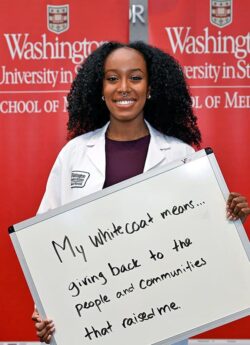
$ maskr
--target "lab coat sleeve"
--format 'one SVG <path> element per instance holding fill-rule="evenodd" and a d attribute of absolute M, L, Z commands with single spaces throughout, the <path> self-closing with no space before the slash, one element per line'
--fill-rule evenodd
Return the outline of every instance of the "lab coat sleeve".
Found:
<path fill-rule="evenodd" d="M 52 168 L 47 181 L 46 188 L 45 192 L 38 210 L 37 214 L 40 214 L 46 212 L 51 209 L 61 206 L 62 202 L 61 203 L 62 172 L 62 160 L 60 154 L 59 154 Z"/>

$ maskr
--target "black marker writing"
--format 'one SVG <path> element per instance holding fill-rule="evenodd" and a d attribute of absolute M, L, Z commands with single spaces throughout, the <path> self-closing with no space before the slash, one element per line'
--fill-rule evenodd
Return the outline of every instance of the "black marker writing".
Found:
<path fill-rule="evenodd" d="M 175 215 L 179 215 L 183 213 L 189 209 L 194 209 L 195 207 L 192 200 L 191 200 L 187 203 L 186 203 L 183 205 L 176 206 L 176 205 L 173 206 L 169 209 L 167 209 L 163 212 L 161 212 L 161 215 L 164 220 L 167 216 Z"/>
<path fill-rule="evenodd" d="M 151 250 L 149 250 L 151 257 L 150 255 L 150 259 L 153 259 L 155 262 L 158 258 L 160 260 L 164 258 L 164 254 L 161 252 L 153 253 L 153 251 Z"/>
<path fill-rule="evenodd" d="M 141 219 L 137 221 L 128 222 L 122 226 L 118 224 L 118 226 L 113 223 L 112 224 L 112 229 L 108 229 L 105 231 L 100 230 L 102 229 L 98 229 L 98 231 L 97 235 L 93 236 L 89 236 L 89 238 L 93 246 L 96 247 L 102 246 L 118 237 L 118 236 L 128 234 L 130 235 L 135 233 L 142 229 L 146 228 L 147 227 L 152 223 L 153 223 L 153 218 L 148 212 L 147 214 L 147 218 L 145 219 Z"/>
<path fill-rule="evenodd" d="M 170 312 L 174 310 L 177 310 L 181 308 L 177 306 L 175 302 L 171 302 L 170 304 L 165 304 L 165 305 L 161 307 L 157 307 L 157 310 L 160 315 L 165 314 L 167 311 Z"/>
<path fill-rule="evenodd" d="M 206 259 L 202 258 L 193 262 L 191 261 L 186 261 L 185 267 L 184 265 L 182 265 L 174 270 L 166 272 L 163 273 L 157 276 L 145 279 L 140 279 L 139 284 L 140 289 L 144 290 L 157 284 L 167 280 L 168 279 L 172 279 L 187 273 L 188 272 L 192 272 L 194 269 L 199 268 L 206 265 L 207 264 Z"/>
<path fill-rule="evenodd" d="M 83 303 L 79 303 L 75 305 L 75 308 L 79 317 L 81 317 L 84 310 L 89 309 L 95 307 L 101 312 L 101 305 L 110 302 L 110 300 L 108 296 L 106 295 L 101 295 L 101 293 L 98 297 L 93 300 L 85 301 Z"/>
<path fill-rule="evenodd" d="M 127 288 L 124 289 L 120 291 L 117 291 L 116 295 L 116 299 L 117 297 L 118 299 L 127 295 L 128 294 L 132 293 L 134 290 L 134 286 L 131 282 L 131 285 Z"/>
<path fill-rule="evenodd" d="M 106 321 L 107 325 L 107 327 L 104 327 L 99 330 L 92 326 L 91 327 L 91 332 L 86 326 L 85 329 L 85 333 L 86 331 L 85 337 L 89 339 L 90 340 L 92 340 L 93 335 L 96 338 L 102 337 L 107 335 L 111 333 L 112 331 L 112 326 L 109 321 Z"/>
<path fill-rule="evenodd" d="M 175 239 L 174 242 L 174 247 L 172 249 L 177 251 L 178 253 L 179 249 L 182 249 L 188 247 L 192 244 L 191 240 L 188 238 L 187 237 L 184 241 L 180 240 L 176 241 Z"/>
<path fill-rule="evenodd" d="M 68 289 L 71 291 L 72 295 L 72 297 L 76 297 L 79 295 L 82 288 L 87 286 L 91 284 L 94 284 L 98 282 L 102 284 L 102 285 L 106 285 L 107 281 L 107 279 L 103 273 L 101 272 L 100 271 L 97 275 L 85 276 L 85 277 L 81 279 L 77 279 L 74 281 L 70 282 Z"/>
<path fill-rule="evenodd" d="M 141 267 L 141 264 L 138 263 L 138 260 L 134 259 L 131 260 L 133 261 L 126 264 L 122 264 L 121 266 L 115 266 L 108 263 L 108 265 L 113 276 L 116 276 L 122 273 L 128 272 L 137 268 Z"/>
<path fill-rule="evenodd" d="M 82 245 L 77 246 L 73 246 L 67 236 L 65 236 L 63 241 L 63 245 L 61 245 L 54 241 L 52 241 L 52 244 L 58 258 L 61 263 L 63 262 L 60 254 L 59 253 L 60 248 L 61 250 L 65 251 L 69 249 L 71 253 L 75 258 L 76 256 L 76 252 L 79 252 L 77 253 L 82 254 L 84 261 L 87 262 L 87 261 L 84 249 Z"/>
<path fill-rule="evenodd" d="M 141 312 L 138 314 L 133 313 L 133 316 L 132 316 L 128 318 L 124 318 L 122 322 L 122 326 L 125 328 L 135 325 L 142 322 L 147 321 L 155 317 L 155 312 L 153 308 L 152 307 L 149 313 L 145 312 Z"/>

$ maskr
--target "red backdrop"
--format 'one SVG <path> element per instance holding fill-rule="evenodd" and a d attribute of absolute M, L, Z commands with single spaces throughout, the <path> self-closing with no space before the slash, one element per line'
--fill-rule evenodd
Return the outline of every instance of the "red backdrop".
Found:
<path fill-rule="evenodd" d="M 223 1 L 207 0 L 200 1 L 194 0 L 156 0 L 150 0 L 149 5 L 149 39 L 151 43 L 174 55 L 183 67 L 194 99 L 194 108 L 203 137 L 202 147 L 211 146 L 215 153 L 226 181 L 230 190 L 239 192 L 247 196 L 250 200 L 250 185 L 249 181 L 250 161 L 249 149 L 250 145 L 250 120 L 249 116 L 250 104 L 249 86 L 250 70 L 249 60 L 250 44 L 249 21 L 248 15 L 250 8 L 250 2 L 246 0 Z M 249 317 L 203 334 L 198 338 L 250 338 Z M 244 225 L 250 237 L 250 224 L 249 219 Z"/>
<path fill-rule="evenodd" d="M 0 76 L 0 144 L 1 170 L 0 188 L 1 202 L 0 235 L 0 276 L 1 312 L 0 341 L 15 340 L 36 340 L 33 326 L 30 321 L 33 303 L 28 290 L 7 232 L 8 226 L 35 215 L 44 191 L 46 180 L 51 167 L 60 149 L 66 143 L 66 127 L 67 117 L 64 98 L 68 91 L 77 64 L 103 41 L 114 40 L 128 41 L 129 30 L 128 11 L 128 1 L 107 0 L 104 2 L 96 0 L 66 1 L 69 6 L 66 10 L 69 29 L 59 34 L 48 30 L 48 24 L 47 5 L 60 5 L 66 3 L 59 1 L 2 0 L 0 4 L 0 49 L 1 53 Z M 63 41 L 65 46 L 63 52 L 62 48 Z M 32 76 L 33 71 L 38 72 Z"/>
<path fill-rule="evenodd" d="M 56 19 L 63 22 L 52 26 L 53 14 L 47 15 L 47 5 L 54 6 L 62 5 L 61 1 L 31 1 L 2 0 L 0 4 L 0 52 L 0 142 L 1 172 L 0 186 L 1 204 L 0 231 L 0 264 L 1 324 L 0 341 L 17 340 L 22 341 L 36 339 L 30 317 L 34 306 L 7 232 L 8 226 L 35 215 L 43 193 L 48 174 L 58 152 L 66 141 L 66 129 L 67 115 L 65 109 L 65 97 L 78 64 L 103 41 L 114 40 L 128 41 L 129 28 L 128 15 L 128 0 L 119 1 L 113 0 L 100 1 L 96 0 L 67 1 L 68 8 L 60 9 Z M 196 39 L 191 37 L 182 52 L 177 46 L 176 39 L 180 44 L 186 36 L 205 36 L 207 31 L 213 37 L 229 35 L 235 38 L 248 35 L 248 43 L 239 40 L 240 49 L 249 51 L 249 34 L 247 30 L 247 14 L 250 7 L 248 0 L 234 1 L 232 24 L 224 28 L 215 27 L 210 22 L 209 0 L 150 0 L 149 5 L 149 18 L 150 42 L 175 55 L 186 69 L 193 96 L 199 97 L 199 103 L 194 104 L 203 136 L 203 146 L 210 146 L 214 149 L 230 189 L 241 192 L 250 198 L 250 187 L 248 181 L 250 166 L 249 155 L 247 151 L 250 144 L 249 129 L 249 95 L 247 104 L 249 69 L 249 57 L 242 52 L 233 53 L 230 44 L 226 53 L 192 52 L 192 40 Z M 250 338 L 248 323 L 250 319 L 244 319 L 210 332 L 202 335 L 208 337 L 233 338 Z M 221 66 L 217 81 L 194 74 L 194 67 L 207 65 Z M 236 91 L 241 97 L 241 108 L 237 108 L 236 104 L 230 105 L 226 97 L 233 97 Z M 238 77 L 226 79 L 226 65 L 233 66 L 232 71 L 241 73 Z M 214 96 L 221 98 L 217 109 L 210 106 Z M 249 220 L 245 227 L 250 234 Z"/>

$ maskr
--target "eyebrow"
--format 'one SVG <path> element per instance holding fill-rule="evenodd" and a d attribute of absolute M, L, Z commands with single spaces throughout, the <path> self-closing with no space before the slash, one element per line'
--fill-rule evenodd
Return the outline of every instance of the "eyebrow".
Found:
<path fill-rule="evenodd" d="M 128 70 L 128 72 L 134 72 L 139 71 L 143 73 L 145 73 L 139 68 L 136 68 Z M 109 69 L 103 72 L 105 73 L 105 74 L 109 72 L 116 72 L 120 70 L 116 69 Z"/>

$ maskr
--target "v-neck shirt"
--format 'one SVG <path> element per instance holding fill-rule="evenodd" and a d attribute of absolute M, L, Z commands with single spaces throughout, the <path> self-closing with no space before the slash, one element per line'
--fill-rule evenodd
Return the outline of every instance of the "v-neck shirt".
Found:
<path fill-rule="evenodd" d="M 106 173 L 105 180 L 103 188 L 107 187 L 127 179 L 138 175 L 142 173 L 144 169 L 146 159 L 150 140 L 150 135 L 134 140 L 128 141 L 118 141 L 110 139 L 106 137 L 105 145 L 106 159 Z"/>

